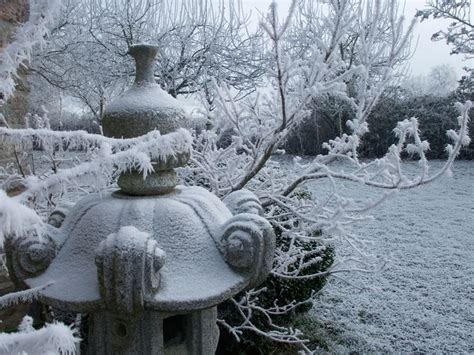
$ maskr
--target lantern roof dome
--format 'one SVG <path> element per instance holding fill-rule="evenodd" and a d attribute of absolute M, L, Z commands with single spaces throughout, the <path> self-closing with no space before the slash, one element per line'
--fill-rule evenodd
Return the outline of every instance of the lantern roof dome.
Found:
<path fill-rule="evenodd" d="M 102 303 L 96 265 L 96 254 L 101 242 L 114 233 L 125 233 L 127 238 L 134 238 L 133 233 L 148 233 L 165 254 L 163 265 L 159 271 L 160 281 L 156 292 L 146 299 L 146 308 L 164 311 L 180 311 L 207 308 L 219 303 L 243 289 L 249 282 L 249 278 L 244 274 L 238 272 L 226 263 L 219 248 L 219 239 L 222 234 L 222 228 L 233 215 L 224 203 L 211 193 L 201 187 L 188 187 L 179 186 L 170 194 L 146 197 L 133 197 L 118 192 L 86 197 L 71 210 L 63 224 L 51 237 L 58 241 L 62 241 L 62 245 L 48 269 L 40 276 L 25 280 L 28 286 L 35 287 L 52 282 L 51 286 L 41 291 L 41 297 L 47 299 L 49 304 L 79 312 L 102 307 Z M 139 266 L 132 262 L 116 272 L 134 273 Z M 144 262 L 138 257 L 137 263 Z"/>

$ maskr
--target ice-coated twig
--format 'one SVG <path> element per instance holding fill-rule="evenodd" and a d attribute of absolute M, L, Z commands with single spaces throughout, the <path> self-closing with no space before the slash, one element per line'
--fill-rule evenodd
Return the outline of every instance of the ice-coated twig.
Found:
<path fill-rule="evenodd" d="M 14 35 L 14 40 L 6 45 L 0 53 L 0 91 L 3 95 L 0 101 L 0 106 L 9 99 L 14 92 L 16 84 L 15 79 L 18 75 L 18 69 L 30 60 L 34 46 L 43 46 L 46 42 L 46 36 L 49 32 L 48 26 L 52 24 L 61 6 L 61 0 L 33 0 L 29 2 L 29 19 L 18 27 Z"/>
<path fill-rule="evenodd" d="M 14 305 L 20 304 L 31 303 L 39 298 L 39 292 L 45 289 L 53 284 L 51 281 L 50 283 L 37 287 L 30 289 L 9 293 L 5 295 L 0 297 L 0 309 L 7 308 Z"/>
<path fill-rule="evenodd" d="M 76 354 L 76 347 L 80 340 L 73 329 L 63 324 L 58 322 L 47 324 L 43 327 L 37 330 L 32 327 L 32 320 L 29 316 L 25 317 L 19 332 L 13 333 L 0 333 L 0 354 L 48 354 L 53 353 L 58 354 L 71 355 Z"/>

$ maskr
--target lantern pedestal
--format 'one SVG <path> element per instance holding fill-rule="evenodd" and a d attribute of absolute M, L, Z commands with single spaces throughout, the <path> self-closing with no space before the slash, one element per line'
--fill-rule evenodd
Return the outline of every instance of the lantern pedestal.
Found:
<path fill-rule="evenodd" d="M 186 355 L 213 354 L 217 346 L 219 335 L 219 331 L 216 324 L 217 314 L 217 307 L 185 314 L 178 314 L 174 315 L 152 311 L 146 312 L 136 318 L 127 318 L 114 315 L 108 312 L 100 312 L 90 316 L 88 344 L 88 353 L 93 354 L 118 354 L 122 355 L 145 354 Z"/>

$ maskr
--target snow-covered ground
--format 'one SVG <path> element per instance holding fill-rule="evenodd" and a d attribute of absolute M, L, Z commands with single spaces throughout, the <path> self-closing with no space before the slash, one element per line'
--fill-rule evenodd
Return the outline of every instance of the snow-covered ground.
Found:
<path fill-rule="evenodd" d="M 371 213 L 375 220 L 362 222 L 353 229 L 364 240 L 368 250 L 388 261 L 384 270 L 376 273 L 354 273 L 343 276 L 358 288 L 336 279 L 331 279 L 327 287 L 322 291 L 311 313 L 318 328 L 313 330 L 328 346 L 331 353 L 474 353 L 474 162 L 456 161 L 453 177 L 446 177 L 432 184 L 415 189 L 399 192 Z M 344 187 L 345 193 L 357 199 L 367 195 L 375 195 L 373 190 L 347 183 Z M 328 190 L 322 181 L 310 186 L 314 195 Z M 349 252 L 346 245 L 339 245 L 336 252 L 340 255 Z M 431 162 L 433 172 L 439 168 L 443 162 Z M 281 162 L 288 165 L 291 157 L 282 157 Z M 415 165 L 411 163 L 404 163 L 411 170 Z"/>
<path fill-rule="evenodd" d="M 453 177 L 446 177 L 435 183 L 419 188 L 398 193 L 372 213 L 375 220 L 359 224 L 354 230 L 369 245 L 372 252 L 388 259 L 385 270 L 375 273 L 353 273 L 344 277 L 357 286 L 370 286 L 370 288 L 357 289 L 340 280 L 332 279 L 321 294 L 311 313 L 324 328 L 319 330 L 332 353 L 474 353 L 474 162 L 458 161 L 455 165 Z M 365 190 L 359 188 L 351 194 L 364 194 Z M 433 170 L 440 166 L 442 162 L 433 162 Z M 349 183 L 345 188 L 351 190 Z"/>

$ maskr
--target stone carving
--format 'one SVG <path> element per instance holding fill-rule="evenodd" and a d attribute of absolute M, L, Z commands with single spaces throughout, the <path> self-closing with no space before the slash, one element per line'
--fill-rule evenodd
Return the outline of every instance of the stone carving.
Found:
<path fill-rule="evenodd" d="M 188 119 L 184 111 L 177 101 L 173 99 L 155 82 L 154 71 L 154 67 L 155 57 L 158 51 L 157 47 L 146 45 L 135 45 L 130 47 L 129 53 L 134 59 L 136 63 L 136 73 L 134 85 L 122 95 L 108 105 L 104 113 L 104 117 L 102 122 L 105 135 L 118 138 L 127 138 L 139 136 L 145 134 L 154 129 L 158 129 L 161 134 L 167 134 L 189 125 Z"/>
<path fill-rule="evenodd" d="M 222 200 L 233 214 L 245 213 L 249 213 L 253 214 L 262 215 L 263 211 L 260 201 L 256 195 L 248 190 L 243 189 L 231 193 Z"/>
<path fill-rule="evenodd" d="M 20 287 L 24 286 L 23 281 L 27 278 L 33 277 L 38 275 L 45 271 L 56 255 L 58 246 L 55 240 L 48 235 L 44 235 L 40 237 L 36 235 L 25 236 L 12 238 L 6 238 L 5 248 L 7 259 L 7 264 L 9 272 L 15 283 Z M 48 224 L 52 226 L 54 230 L 60 227 L 66 217 L 65 211 L 61 210 L 54 210 L 48 218 Z"/>
<path fill-rule="evenodd" d="M 244 189 L 233 192 L 225 197 L 223 201 L 229 209 L 235 215 L 224 225 L 222 235 L 219 244 L 226 261 L 230 265 L 235 268 L 253 274 L 248 287 L 254 287 L 263 281 L 271 270 L 275 245 L 273 229 L 269 222 L 262 217 L 263 209 L 257 196 L 253 193 Z"/>
<path fill-rule="evenodd" d="M 268 275 L 272 268 L 273 256 L 275 245 L 274 232 L 272 227 L 268 221 L 258 215 L 246 213 L 241 213 L 233 217 L 224 225 L 220 245 L 221 250 L 227 263 L 237 269 L 251 274 L 250 278 L 249 287 L 254 287 L 261 283 Z"/>
<path fill-rule="evenodd" d="M 162 134 L 169 134 L 170 144 L 175 150 L 174 154 L 155 158 L 153 162 L 154 171 L 147 179 L 143 179 L 143 174 L 135 170 L 121 174 L 118 184 L 122 191 L 128 194 L 139 196 L 166 194 L 172 191 L 177 184 L 177 178 L 175 173 L 172 169 L 185 165 L 189 159 L 191 154 L 190 149 L 182 152 L 183 136 L 175 131 L 189 125 L 188 118 L 178 102 L 168 94 L 155 82 L 154 71 L 154 63 L 157 52 L 157 47 L 146 45 L 130 46 L 129 53 L 136 61 L 136 75 L 134 85 L 106 107 L 102 123 L 105 135 L 117 138 L 129 138 L 143 135 L 156 129 Z"/>
<path fill-rule="evenodd" d="M 121 188 L 122 191 L 126 191 L 129 194 L 139 196 L 143 195 L 164 194 L 171 192 L 177 184 L 177 175 L 175 171 L 171 169 L 172 170 L 156 171 L 148 175 L 148 179 L 143 179 L 143 173 L 136 171 L 122 173 L 118 180 L 118 184 Z"/>
<path fill-rule="evenodd" d="M 7 259 L 7 266 L 11 277 L 15 284 L 20 287 L 23 287 L 23 280 L 41 274 L 49 265 L 56 255 L 56 246 L 53 240 L 49 236 L 45 235 L 40 237 L 36 236 L 32 236 L 11 238 L 7 238 L 5 244 L 5 248 Z"/>
<path fill-rule="evenodd" d="M 66 217 L 66 215 L 65 211 L 61 210 L 56 210 L 52 212 L 48 218 L 48 224 L 56 228 L 60 228 Z"/>
<path fill-rule="evenodd" d="M 124 172 L 118 180 L 120 190 L 86 196 L 65 214 L 56 211 L 50 218 L 51 228 L 50 237 L 41 242 L 26 239 L 17 241 L 10 259 L 27 287 L 35 287 L 50 283 L 49 287 L 38 292 L 45 303 L 63 309 L 90 314 L 88 342 L 88 354 L 214 354 L 217 345 L 219 333 L 216 325 L 217 305 L 247 288 L 258 286 L 271 270 L 275 244 L 273 228 L 261 215 L 263 211 L 258 198 L 251 192 L 244 190 L 233 192 L 222 201 L 212 193 L 200 187 L 177 185 L 177 177 L 173 169 L 186 163 L 191 149 L 189 134 L 179 128 L 187 126 L 187 118 L 178 101 L 162 91 L 153 81 L 153 59 L 157 49 L 148 45 L 138 45 L 129 49 L 137 63 L 137 74 L 134 86 L 105 109 L 103 124 L 105 135 L 115 137 L 136 137 L 157 128 L 166 137 L 167 153 L 157 157 L 151 156 L 155 171 L 145 177 L 137 171 Z"/>
<path fill-rule="evenodd" d="M 153 164 L 153 168 L 157 171 L 164 171 L 179 167 L 185 166 L 189 160 L 191 156 L 191 151 L 184 151 L 186 152 L 177 153 L 174 155 L 169 155 L 162 157 L 158 157 L 154 159 Z"/>
<path fill-rule="evenodd" d="M 143 311 L 146 297 L 158 291 L 160 280 L 159 270 L 163 267 L 165 259 L 165 252 L 159 248 L 157 243 L 150 234 L 142 232 L 131 226 L 121 228 L 118 232 L 109 235 L 99 245 L 96 251 L 95 261 L 97 269 L 101 297 L 105 304 L 106 308 L 120 314 L 134 314 Z"/>

